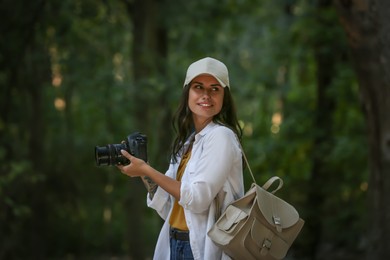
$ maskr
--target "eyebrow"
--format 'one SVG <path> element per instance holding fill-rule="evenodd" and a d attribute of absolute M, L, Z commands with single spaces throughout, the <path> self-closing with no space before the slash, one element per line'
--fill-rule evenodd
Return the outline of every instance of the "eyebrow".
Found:
<path fill-rule="evenodd" d="M 202 82 L 194 81 L 191 83 L 191 85 L 196 83 L 197 84 L 204 85 Z M 222 85 L 218 83 L 214 84 L 211 84 L 211 86 L 218 86 L 222 87 Z"/>

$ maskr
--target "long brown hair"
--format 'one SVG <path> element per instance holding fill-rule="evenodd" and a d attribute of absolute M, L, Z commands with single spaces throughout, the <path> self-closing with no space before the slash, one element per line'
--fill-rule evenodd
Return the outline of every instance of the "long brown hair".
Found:
<path fill-rule="evenodd" d="M 176 134 L 172 147 L 172 158 L 176 163 L 176 159 L 180 152 L 185 142 L 188 138 L 194 131 L 194 126 L 192 117 L 192 113 L 188 106 L 189 93 L 190 87 L 190 83 L 184 87 L 179 105 L 177 110 L 173 118 L 172 123 L 174 129 Z M 235 105 L 232 96 L 228 87 L 224 87 L 224 91 L 223 104 L 220 113 L 214 116 L 213 121 L 218 124 L 223 125 L 231 129 L 237 136 L 240 141 L 242 136 L 242 129 L 239 124 L 237 117 Z"/>

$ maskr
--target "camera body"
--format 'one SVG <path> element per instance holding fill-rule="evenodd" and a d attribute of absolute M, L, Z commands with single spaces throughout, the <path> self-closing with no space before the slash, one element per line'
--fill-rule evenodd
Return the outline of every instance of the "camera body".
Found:
<path fill-rule="evenodd" d="M 143 160 L 147 163 L 147 136 L 137 132 L 134 133 L 127 136 L 126 140 L 119 144 L 109 144 L 105 146 L 95 146 L 95 158 L 97 166 L 112 165 L 110 166 L 121 165 L 126 165 L 130 164 L 130 161 L 122 155 L 120 151 L 123 149 L 130 153 L 131 155 Z"/>

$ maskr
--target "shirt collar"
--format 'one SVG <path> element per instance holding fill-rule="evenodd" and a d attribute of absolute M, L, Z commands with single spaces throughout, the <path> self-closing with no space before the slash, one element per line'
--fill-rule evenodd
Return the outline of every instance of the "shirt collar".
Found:
<path fill-rule="evenodd" d="M 203 128 L 199 133 L 195 134 L 195 139 L 194 143 L 196 143 L 203 137 L 213 129 L 217 126 L 219 125 L 217 124 L 212 121 L 210 123 L 206 125 L 207 126 Z"/>

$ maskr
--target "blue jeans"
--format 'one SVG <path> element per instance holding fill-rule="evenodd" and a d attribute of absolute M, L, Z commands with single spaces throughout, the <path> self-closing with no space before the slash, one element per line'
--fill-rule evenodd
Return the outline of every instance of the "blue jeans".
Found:
<path fill-rule="evenodd" d="M 177 240 L 173 238 L 170 238 L 170 260 L 191 260 L 195 259 L 193 257 L 192 251 L 190 246 L 190 242 L 188 241 Z"/>

